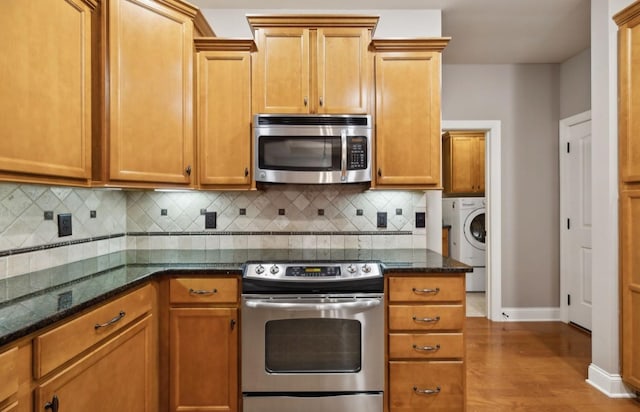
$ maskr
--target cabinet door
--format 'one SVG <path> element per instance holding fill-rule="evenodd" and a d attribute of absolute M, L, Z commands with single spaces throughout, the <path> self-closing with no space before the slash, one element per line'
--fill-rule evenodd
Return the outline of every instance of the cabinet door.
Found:
<path fill-rule="evenodd" d="M 370 37 L 368 29 L 339 28 L 322 28 L 317 31 L 317 102 L 317 113 L 360 114 L 368 114 L 368 95 L 371 85 L 372 62 L 369 56 L 368 48 Z"/>
<path fill-rule="evenodd" d="M 158 410 L 157 395 L 153 390 L 157 376 L 153 332 L 150 315 L 121 334 L 110 340 L 69 367 L 46 381 L 35 390 L 36 411 L 44 410 L 47 403 L 57 399 L 60 411 L 84 411 L 101 412 L 124 411 L 154 412 Z"/>
<path fill-rule="evenodd" d="M 474 175 L 476 180 L 476 187 L 475 191 L 478 192 L 484 193 L 485 189 L 485 137 L 476 137 L 475 152 L 476 166 Z"/>
<path fill-rule="evenodd" d="M 640 182 L 640 131 L 640 87 L 636 86 L 640 83 L 640 73 L 637 68 L 640 56 L 640 16 L 636 15 L 639 7 L 637 3 L 629 7 L 629 13 L 623 12 L 621 18 L 628 19 L 619 29 L 618 35 L 619 75 L 619 157 L 620 179 L 624 183 Z"/>
<path fill-rule="evenodd" d="M 640 342 L 640 330 L 637 326 L 640 322 L 640 255 L 638 251 L 640 247 L 640 190 L 622 191 L 620 195 L 620 280 L 621 302 L 621 344 L 622 376 L 624 381 L 635 388 L 640 388 L 640 354 L 637 349 Z"/>
<path fill-rule="evenodd" d="M 193 157 L 193 24 L 190 18 L 157 2 L 146 0 L 114 0 L 109 2 L 109 71 L 110 97 L 109 101 L 110 161 L 110 179 L 115 181 L 152 182 L 178 184 L 189 184 Z"/>
<path fill-rule="evenodd" d="M 376 144 L 377 180 L 377 185 L 406 186 L 418 188 L 440 187 L 440 54 L 440 52 L 392 52 L 378 54 L 376 58 L 376 111 L 377 121 Z"/>
<path fill-rule="evenodd" d="M 2 0 L 0 4 L 0 37 L 2 41 L 0 57 L 0 137 L 0 174 L 3 178 L 8 174 L 19 173 L 17 181 L 36 181 L 34 175 L 70 179 L 78 183 L 88 183 L 91 171 L 92 63 L 91 59 L 92 7 L 82 0 Z"/>
<path fill-rule="evenodd" d="M 256 64 L 254 72 L 254 113 L 308 113 L 310 100 L 309 56 L 309 30 L 302 28 L 269 28 L 256 30 L 256 42 L 258 50 L 256 54 Z"/>
<path fill-rule="evenodd" d="M 452 137 L 450 142 L 451 146 L 451 160 L 452 166 L 451 175 L 451 191 L 454 193 L 468 193 L 475 192 L 477 183 L 476 172 L 478 166 L 476 156 L 476 138 L 470 137 Z"/>
<path fill-rule="evenodd" d="M 251 182 L 250 171 L 251 153 L 251 56 L 249 52 L 206 51 L 198 53 L 198 159 L 199 181 L 201 185 L 249 187 Z"/>
<path fill-rule="evenodd" d="M 188 410 L 193 411 L 236 411 L 238 400 L 238 346 L 237 308 L 170 308 L 170 411 Z"/>

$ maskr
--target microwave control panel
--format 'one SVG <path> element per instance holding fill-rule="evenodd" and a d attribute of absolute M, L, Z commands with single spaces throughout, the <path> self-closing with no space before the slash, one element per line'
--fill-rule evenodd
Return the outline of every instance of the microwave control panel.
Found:
<path fill-rule="evenodd" d="M 347 170 L 361 170 L 367 169 L 367 141 L 366 137 L 360 136 L 354 137 L 348 137 L 347 152 Z"/>

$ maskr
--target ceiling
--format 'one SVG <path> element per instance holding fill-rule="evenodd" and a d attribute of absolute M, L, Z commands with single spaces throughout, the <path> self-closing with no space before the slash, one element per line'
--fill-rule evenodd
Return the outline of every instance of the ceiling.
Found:
<path fill-rule="evenodd" d="M 577 54 L 590 46 L 590 0 L 348 0 L 186 0 L 203 9 L 285 9 L 302 10 L 306 9 L 321 10 L 430 9 L 442 9 L 442 35 L 453 37 L 443 54 L 444 62 L 450 64 L 498 64 L 521 63 L 560 63 Z"/>

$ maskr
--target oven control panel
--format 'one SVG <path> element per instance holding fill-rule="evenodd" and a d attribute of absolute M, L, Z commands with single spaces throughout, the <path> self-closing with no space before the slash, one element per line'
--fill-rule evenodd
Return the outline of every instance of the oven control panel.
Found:
<path fill-rule="evenodd" d="M 369 262 L 337 263 L 284 263 L 260 262 L 258 263 L 248 263 L 245 267 L 243 278 L 266 279 L 270 279 L 282 281 L 293 281 L 302 282 L 306 279 L 317 281 L 322 279 L 335 280 L 343 279 L 347 280 L 381 277 L 382 273 L 379 263 Z"/>

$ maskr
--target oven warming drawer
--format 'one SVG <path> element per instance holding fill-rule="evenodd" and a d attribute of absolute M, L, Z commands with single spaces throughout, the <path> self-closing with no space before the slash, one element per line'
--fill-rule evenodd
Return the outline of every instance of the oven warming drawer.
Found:
<path fill-rule="evenodd" d="M 365 394 L 356 394 L 321 396 L 243 396 L 243 412 L 325 412 L 329 411 L 334 412 L 347 412 L 366 411 L 371 412 L 383 410 L 383 397 L 382 393 L 369 393 Z"/>

